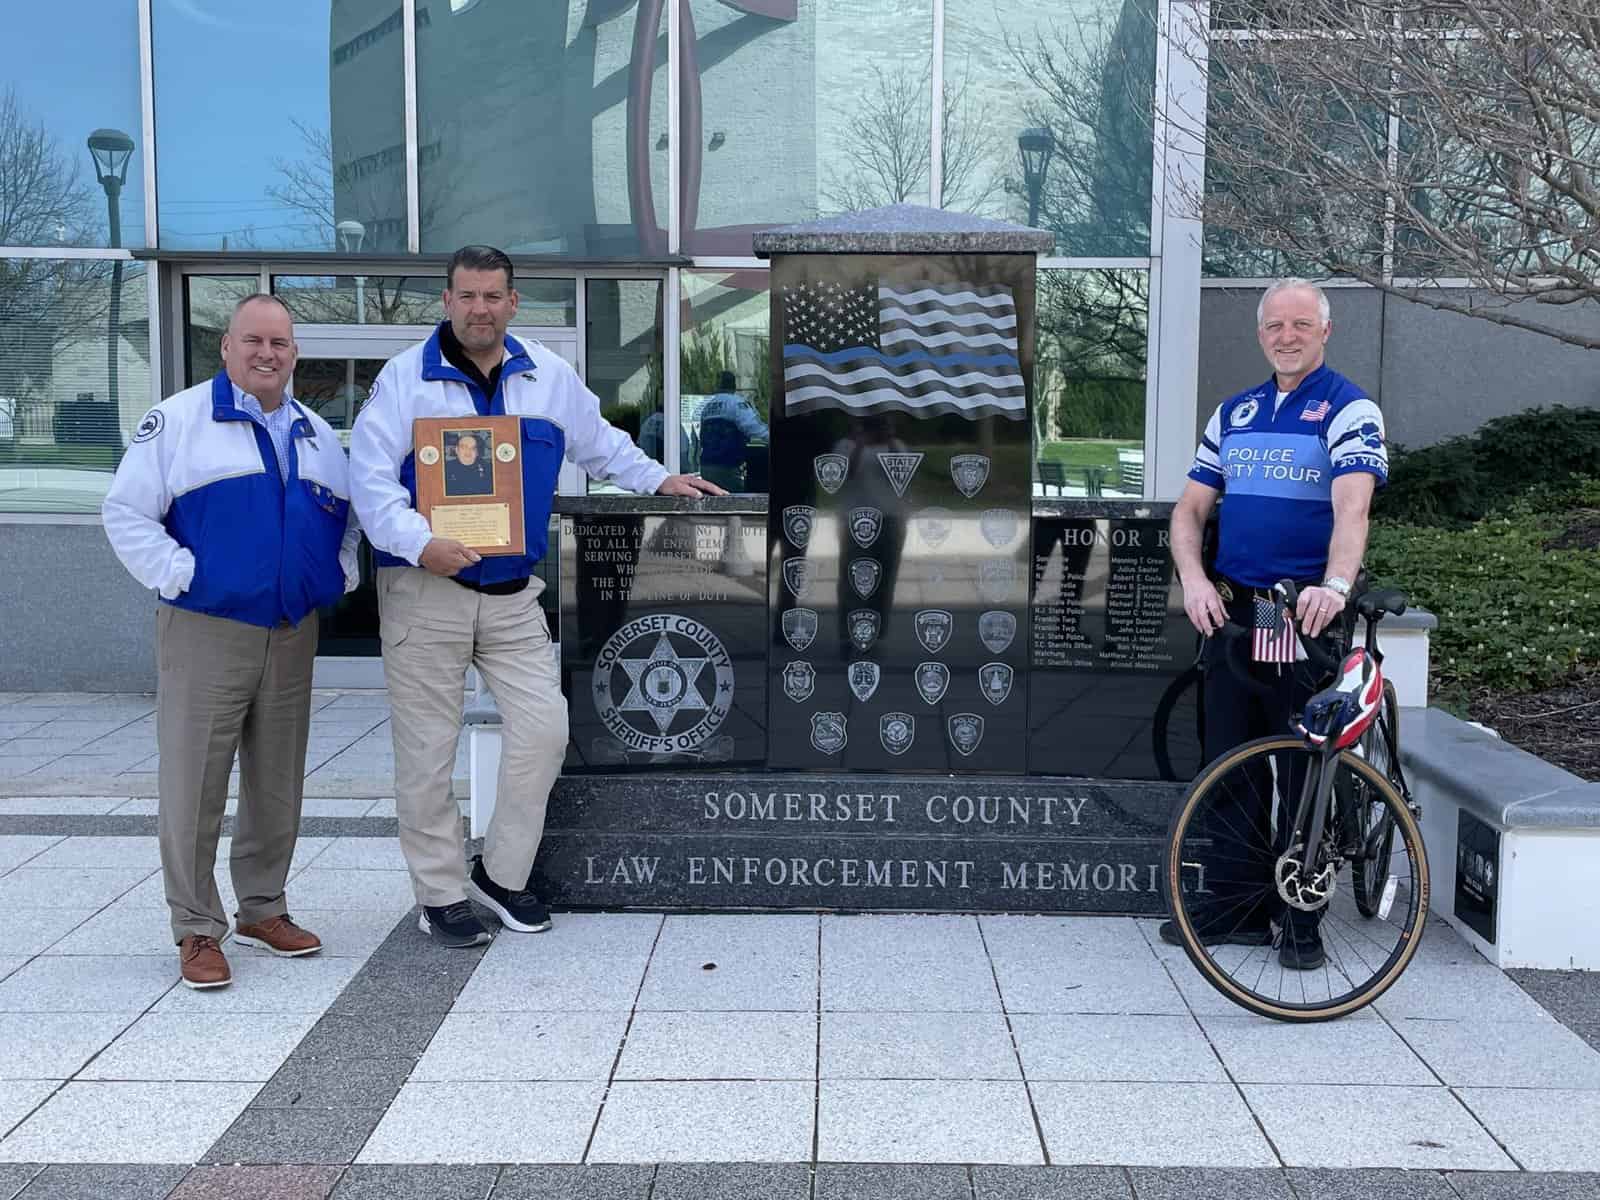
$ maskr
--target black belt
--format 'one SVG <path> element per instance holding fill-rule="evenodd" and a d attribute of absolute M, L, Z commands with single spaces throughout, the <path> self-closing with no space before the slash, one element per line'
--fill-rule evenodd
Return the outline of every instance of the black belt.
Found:
<path fill-rule="evenodd" d="M 515 579 L 484 584 L 464 580 L 456 576 L 452 576 L 453 581 L 464 588 L 480 594 L 499 596 L 512 595 L 518 593 L 527 587 L 529 580 L 526 576 Z"/>

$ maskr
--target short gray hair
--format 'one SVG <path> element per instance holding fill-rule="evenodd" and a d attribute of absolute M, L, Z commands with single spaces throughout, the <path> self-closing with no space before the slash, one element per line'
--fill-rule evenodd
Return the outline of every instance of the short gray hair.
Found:
<path fill-rule="evenodd" d="M 1257 314 L 1258 329 L 1264 323 L 1264 310 L 1267 300 L 1279 293 L 1292 290 L 1307 290 L 1316 295 L 1320 317 L 1325 325 L 1332 319 L 1329 301 L 1323 289 L 1315 283 L 1307 279 L 1298 277 L 1291 277 L 1275 281 L 1266 289 L 1258 303 Z"/>

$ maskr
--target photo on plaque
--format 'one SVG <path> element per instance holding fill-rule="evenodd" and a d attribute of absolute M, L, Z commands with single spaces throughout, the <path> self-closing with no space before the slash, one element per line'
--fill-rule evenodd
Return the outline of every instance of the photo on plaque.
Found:
<path fill-rule="evenodd" d="M 413 443 L 418 511 L 427 519 L 434 534 L 458 541 L 482 555 L 522 555 L 525 550 L 520 418 L 472 416 L 419 419 L 413 423 Z"/>

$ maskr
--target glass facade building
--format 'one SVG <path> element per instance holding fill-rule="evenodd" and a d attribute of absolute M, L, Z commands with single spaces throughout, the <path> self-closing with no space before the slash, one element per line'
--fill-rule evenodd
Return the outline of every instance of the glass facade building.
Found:
<path fill-rule="evenodd" d="M 153 401 L 214 374 L 228 313 L 242 295 L 270 290 L 291 307 L 302 351 L 293 393 L 347 431 L 379 366 L 440 319 L 444 258 L 464 242 L 494 243 L 515 258 L 522 304 L 513 328 L 568 356 L 600 399 L 605 415 L 674 469 L 696 469 L 704 400 L 731 387 L 769 414 L 767 266 L 751 252 L 755 230 L 900 201 L 1051 228 L 1057 250 L 1040 261 L 1034 494 L 1139 499 L 1175 496 L 1192 452 L 1202 248 L 1198 225 L 1167 199 L 1205 169 L 1172 116 L 1204 102 L 1204 76 L 1179 46 L 1186 0 L 306 0 L 251 7 L 215 0 L 61 0 L 0 11 L 0 43 L 13 48 L 0 94 L 0 513 L 93 514 L 138 419 Z M 764 491 L 763 471 L 752 457 L 741 486 Z M 562 490 L 582 493 L 590 482 L 569 471 Z"/>

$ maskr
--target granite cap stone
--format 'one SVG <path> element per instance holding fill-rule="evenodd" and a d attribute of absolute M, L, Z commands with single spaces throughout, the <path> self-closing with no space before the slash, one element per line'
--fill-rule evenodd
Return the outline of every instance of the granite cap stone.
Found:
<path fill-rule="evenodd" d="M 763 231 L 754 234 L 755 255 L 764 258 L 777 254 L 965 254 L 984 253 L 1051 254 L 1056 236 L 1050 231 L 912 204 L 895 204 Z"/>

